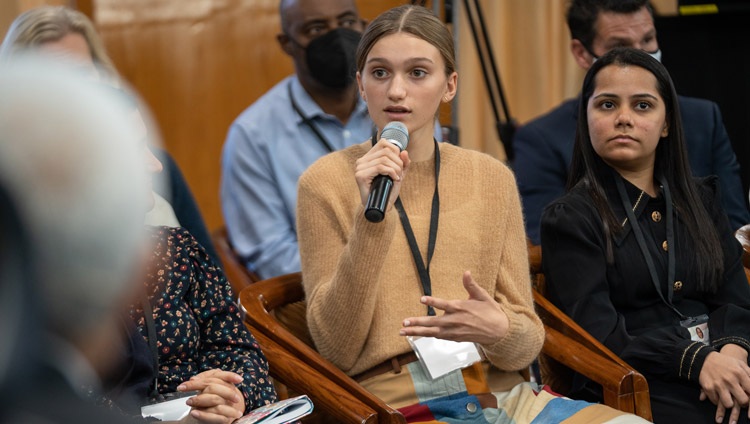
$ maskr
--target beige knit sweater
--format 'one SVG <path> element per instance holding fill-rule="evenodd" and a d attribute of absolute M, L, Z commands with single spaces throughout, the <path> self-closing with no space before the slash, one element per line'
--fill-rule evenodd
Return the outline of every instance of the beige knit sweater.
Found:
<path fill-rule="evenodd" d="M 399 332 L 404 317 L 426 315 L 426 307 L 418 302 L 423 293 L 415 264 L 395 208 L 390 209 L 381 223 L 371 223 L 365 219 L 354 175 L 355 163 L 372 146 L 369 141 L 322 157 L 302 175 L 299 184 L 297 212 L 298 235 L 307 304 L 308 325 L 319 353 L 350 375 L 358 374 L 389 358 L 410 351 L 409 343 Z M 509 168 L 487 155 L 440 142 L 441 162 L 439 179 L 440 211 L 436 246 L 430 268 L 433 295 L 447 299 L 466 299 L 468 295 L 462 286 L 462 275 L 465 270 L 500 303 L 509 319 L 509 333 L 497 343 L 482 347 L 489 360 L 501 370 L 514 371 L 526 368 L 539 353 L 544 339 L 543 326 L 534 311 L 529 275 L 526 243 L 520 203 L 513 175 Z M 417 163 L 412 162 L 404 180 L 400 195 L 424 259 L 426 255 L 432 197 L 434 190 L 434 158 Z"/>

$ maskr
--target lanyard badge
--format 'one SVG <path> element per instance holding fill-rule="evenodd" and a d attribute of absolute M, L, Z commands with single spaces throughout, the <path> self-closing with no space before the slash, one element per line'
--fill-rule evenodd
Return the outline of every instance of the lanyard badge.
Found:
<path fill-rule="evenodd" d="M 690 317 L 680 321 L 680 325 L 688 330 L 691 336 L 691 340 L 701 342 L 707 345 L 710 343 L 710 339 L 708 325 L 708 315 L 704 314 L 696 317 Z"/>
<path fill-rule="evenodd" d="M 710 342 L 708 326 L 709 317 L 705 314 L 694 317 L 689 317 L 681 313 L 672 303 L 673 293 L 670 282 L 674 281 L 675 269 L 675 247 L 673 207 L 668 183 L 662 175 L 659 179 L 664 193 L 666 205 L 666 217 L 668 254 L 667 277 L 667 297 L 662 293 L 656 269 L 651 256 L 647 248 L 643 232 L 634 213 L 634 209 L 628 197 L 621 177 L 616 175 L 615 179 L 621 200 L 632 229 L 649 271 L 655 289 L 661 299 L 680 319 L 680 325 L 688 330 L 692 340 L 706 344 Z"/>

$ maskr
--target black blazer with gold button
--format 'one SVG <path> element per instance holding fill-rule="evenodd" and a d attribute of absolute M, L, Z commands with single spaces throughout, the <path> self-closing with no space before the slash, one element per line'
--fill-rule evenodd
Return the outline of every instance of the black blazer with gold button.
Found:
<path fill-rule="evenodd" d="M 564 196 L 545 208 L 541 223 L 541 236 L 543 267 L 550 300 L 595 337 L 648 378 L 683 379 L 696 382 L 706 355 L 728 343 L 736 343 L 750 350 L 750 291 L 741 260 L 742 248 L 734 237 L 720 200 L 715 176 L 696 180 L 703 203 L 713 220 L 705 225 L 715 225 L 721 241 L 725 260 L 724 278 L 715 294 L 698 290 L 698 273 L 692 256 L 693 240 L 675 212 L 675 246 L 668 246 L 666 242 L 666 211 L 663 196 L 652 198 L 623 179 L 626 189 L 658 275 L 659 289 L 667 300 L 671 288 L 673 305 L 685 316 L 709 315 L 710 346 L 693 342 L 687 329 L 680 326 L 680 318 L 659 296 L 619 196 L 614 178 L 622 178 L 614 173 L 609 180 L 603 182 L 608 200 L 618 221 L 623 224 L 622 231 L 614 237 L 612 245 L 614 261 L 608 264 L 606 242 L 602 227 L 602 221 L 588 193 L 580 183 Z M 675 249 L 676 269 L 674 281 L 667 282 L 668 249 Z"/>

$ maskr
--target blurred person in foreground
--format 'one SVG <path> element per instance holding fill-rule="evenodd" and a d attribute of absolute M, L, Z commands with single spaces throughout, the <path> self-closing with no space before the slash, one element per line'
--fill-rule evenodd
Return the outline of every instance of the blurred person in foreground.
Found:
<path fill-rule="evenodd" d="M 39 311 L 34 294 L 36 282 L 31 262 L 27 232 L 17 210 L 15 203 L 5 188 L 5 181 L 0 177 L 0 333 L 3 343 L 0 349 L 0 411 L 0 423 L 4 423 L 6 415 L 13 413 L 8 406 L 14 404 L 19 394 L 24 393 L 35 384 L 26 377 L 36 364 L 32 358 L 39 350 L 40 340 Z"/>
<path fill-rule="evenodd" d="M 65 68 L 47 61 L 25 59 L 0 65 L 0 177 L 17 209 L 28 243 L 28 268 L 34 276 L 23 280 L 35 306 L 27 311 L 32 328 L 26 336 L 39 338 L 17 341 L 37 348 L 26 357 L 22 370 L 14 370 L 20 377 L 11 403 L 3 410 L 7 422 L 50 422 L 57 423 L 102 422 L 116 423 L 130 421 L 93 404 L 90 391 L 99 391 L 103 381 L 118 365 L 115 360 L 124 347 L 121 335 L 122 309 L 140 292 L 136 281 L 143 264 L 143 252 L 147 246 L 142 222 L 147 202 L 144 189 L 148 184 L 143 165 L 140 134 L 132 126 L 124 105 L 108 90 L 93 86 Z"/>
<path fill-rule="evenodd" d="M 143 281 L 146 292 L 127 309 L 132 321 L 124 330 L 130 343 L 123 353 L 126 366 L 106 385 L 107 390 L 99 400 L 130 415 L 139 415 L 139 407 L 148 400 L 162 400 L 164 396 L 177 391 L 199 390 L 202 394 L 187 402 L 193 409 L 192 414 L 201 419 L 230 421 L 257 407 L 275 400 L 275 392 L 268 377 L 267 363 L 259 347 L 242 322 L 229 285 L 221 270 L 204 247 L 184 228 L 170 227 L 152 227 L 149 234 L 153 244 Z M 4 60 L 11 61 L 19 52 L 32 51 L 74 67 L 92 82 L 103 79 L 110 90 L 123 85 L 116 78 L 90 22 L 83 14 L 64 7 L 41 7 L 22 14 L 14 22 L 2 47 Z M 124 89 L 119 94 L 129 102 L 132 124 L 140 130 L 143 141 L 155 141 L 154 126 L 148 128 L 140 111 L 145 111 Z M 164 167 L 151 152 L 148 145 L 142 145 L 148 173 L 159 174 Z M 159 196 L 153 195 L 148 211 L 158 202 Z M 218 397 L 209 395 L 217 390 L 222 394 Z"/>
<path fill-rule="evenodd" d="M 0 47 L 0 58 L 8 58 L 17 52 L 27 50 L 40 50 L 56 58 L 67 61 L 92 79 L 115 86 L 119 84 L 119 76 L 112 61 L 107 53 L 103 42 L 89 18 L 79 11 L 63 6 L 41 6 L 29 10 L 18 16 L 11 25 Z M 165 225 L 186 228 L 197 238 L 214 260 L 218 262 L 218 256 L 214 248 L 198 207 L 178 165 L 167 151 L 157 146 L 150 147 L 164 167 L 168 177 L 154 187 L 156 194 L 154 207 L 147 213 L 147 223 L 154 225 Z"/>
<path fill-rule="evenodd" d="M 125 366 L 113 381 L 108 381 L 100 400 L 133 416 L 140 414 L 139 407 L 149 399 L 158 400 L 172 392 L 198 390 L 200 394 L 186 402 L 192 407 L 191 416 L 206 422 L 230 422 L 252 409 L 275 400 L 275 392 L 268 377 L 267 364 L 257 344 L 244 326 L 225 277 L 200 244 L 184 228 L 154 227 L 148 232 L 153 243 L 143 283 L 146 291 L 127 308 L 131 319 L 124 329 L 130 343 L 125 350 Z M 147 129 L 139 108 L 131 96 L 127 113 L 132 125 L 140 131 L 140 141 L 148 172 L 161 173 L 162 165 L 151 153 L 144 142 L 149 140 Z M 35 51 L 69 65 L 72 60 L 60 60 L 59 53 L 68 53 L 54 44 L 42 43 Z M 82 73 L 92 84 L 95 71 Z M 153 377 L 149 379 L 144 361 L 151 366 Z M 144 213 L 153 206 L 153 195 Z M 81 71 L 89 68 L 74 62 Z M 119 96 L 126 100 L 129 96 L 120 91 Z M 143 372 L 134 373 L 134 367 Z M 107 144 L 104 137 L 100 142 Z M 114 91 L 108 83 L 108 90 Z"/>

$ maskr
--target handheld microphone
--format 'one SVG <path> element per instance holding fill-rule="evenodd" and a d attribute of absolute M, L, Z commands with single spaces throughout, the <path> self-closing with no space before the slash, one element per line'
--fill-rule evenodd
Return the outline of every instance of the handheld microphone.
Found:
<path fill-rule="evenodd" d="M 373 179 L 365 210 L 365 216 L 367 220 L 374 223 L 381 222 L 384 218 L 389 196 L 393 185 L 391 177 L 387 175 L 379 175 Z M 407 147 L 409 139 L 408 129 L 402 122 L 394 121 L 387 124 L 382 130 L 381 137 L 398 147 L 402 151 Z"/>

